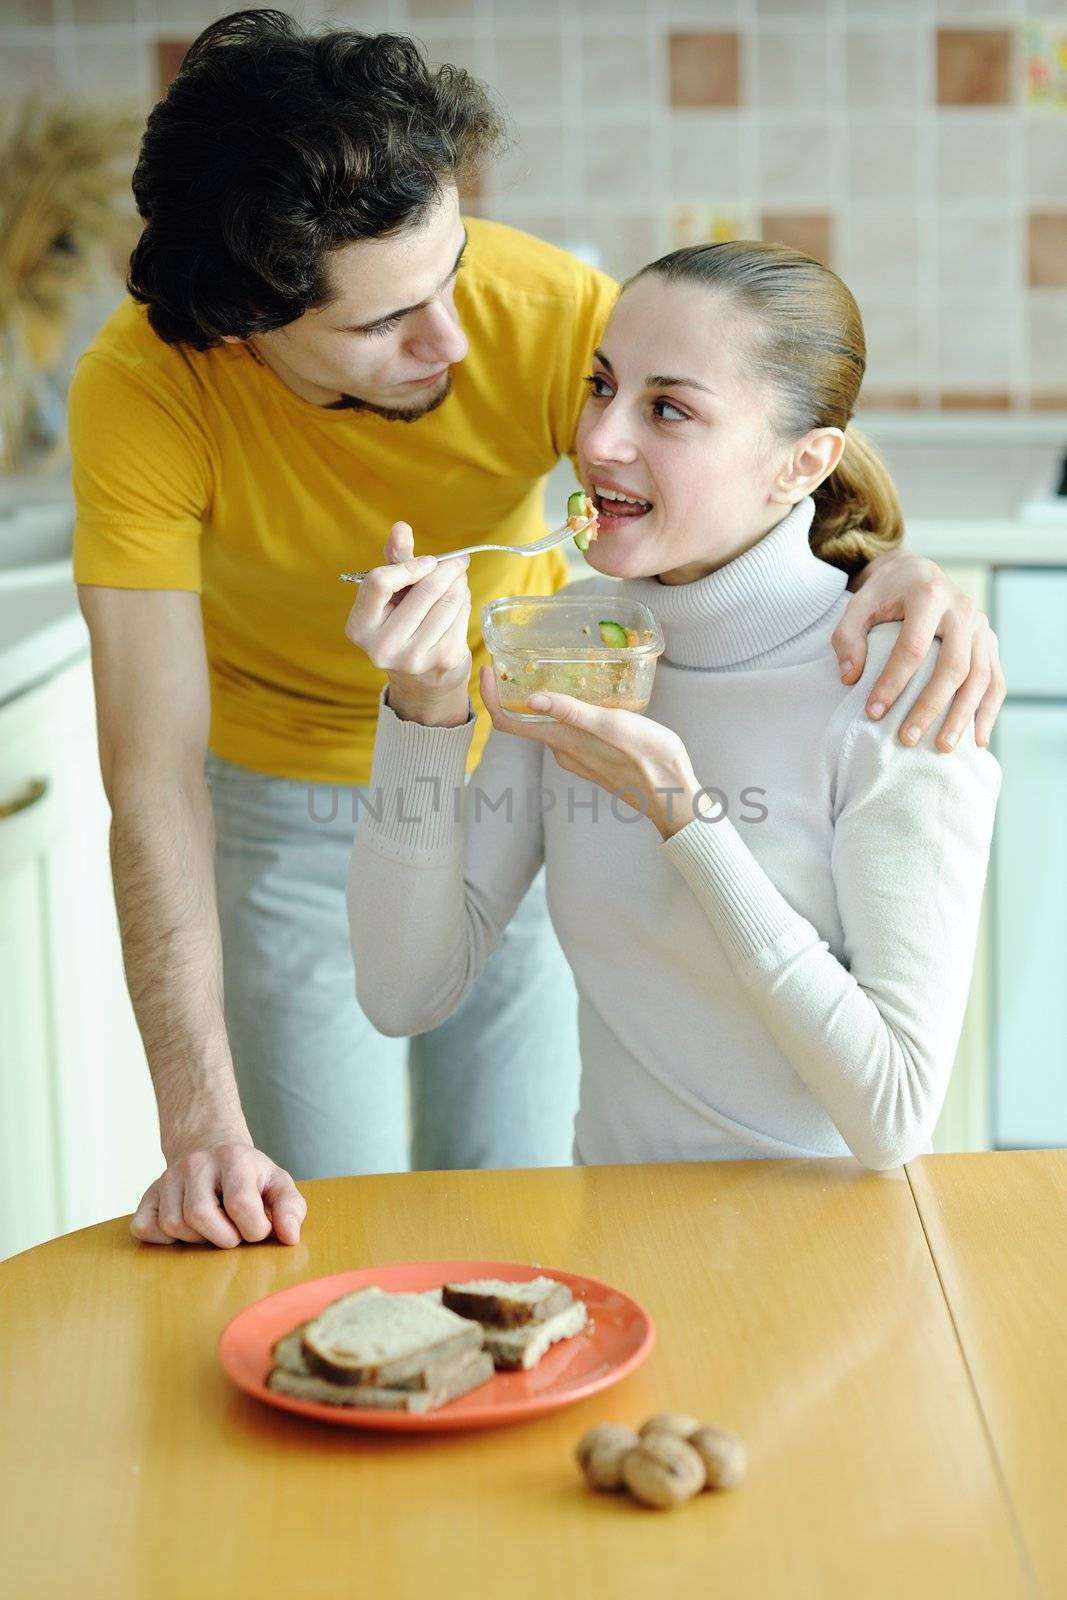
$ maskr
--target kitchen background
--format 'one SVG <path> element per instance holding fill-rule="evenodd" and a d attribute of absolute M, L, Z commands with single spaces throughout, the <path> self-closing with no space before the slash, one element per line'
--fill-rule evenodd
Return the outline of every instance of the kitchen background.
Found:
<path fill-rule="evenodd" d="M 901 488 L 911 547 L 934 557 L 994 616 L 1011 689 L 995 742 L 1006 775 L 972 1000 L 937 1149 L 1067 1144 L 1067 828 L 1067 255 L 1067 3 L 987 0 L 417 0 L 287 5 L 307 22 L 406 32 L 422 40 L 431 59 L 459 63 L 493 86 L 513 120 L 513 150 L 467 199 L 467 209 L 537 233 L 621 276 L 681 242 L 756 235 L 799 246 L 836 268 L 858 296 L 869 341 L 862 424 L 883 450 Z M 0 411 L 0 1127 L 0 1255 L 133 1206 L 157 1173 L 155 1112 L 117 961 L 106 864 L 106 815 L 96 770 L 86 643 L 68 575 L 71 513 L 64 465 L 40 441 L 17 452 Z M 168 84 L 196 32 L 230 7 L 196 0 L 0 0 L 0 115 L 31 93 L 144 115 Z M 127 194 L 117 232 L 53 338 L 35 340 L 40 435 L 60 427 L 63 389 L 78 353 L 122 295 L 122 266 L 137 229 Z M 12 299 L 0 248 L 0 401 L 22 373 L 11 341 Z M 0 147 L 0 243 L 10 196 L 11 155 Z M 566 466 L 547 491 L 555 504 L 570 472 Z M 125 188 L 133 153 L 119 158 Z"/>

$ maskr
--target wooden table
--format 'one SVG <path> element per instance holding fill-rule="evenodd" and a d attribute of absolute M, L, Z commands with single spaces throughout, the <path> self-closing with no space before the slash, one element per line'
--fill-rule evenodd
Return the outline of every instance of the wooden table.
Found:
<path fill-rule="evenodd" d="M 0 1264 L 0 1590 L 7 1600 L 176 1600 L 259 1597 L 401 1600 L 501 1593 L 508 1600 L 569 1600 L 573 1597 L 915 1600 L 956 1595 L 972 1600 L 1067 1594 L 1061 1520 L 1067 1393 L 1063 1359 L 1067 1152 L 924 1158 L 909 1173 L 869 1174 L 849 1160 L 419 1174 L 304 1183 L 310 1211 L 300 1246 L 142 1247 L 132 1242 L 125 1217 L 59 1239 Z M 372 1263 L 440 1257 L 531 1260 L 616 1282 L 653 1311 L 659 1338 L 649 1361 L 621 1385 L 575 1407 L 508 1430 L 409 1438 L 335 1428 L 272 1410 L 230 1387 L 215 1363 L 218 1332 L 246 1304 L 294 1282 Z M 571 1457 L 576 1437 L 596 1420 L 639 1421 L 661 1408 L 682 1409 L 739 1431 L 751 1449 L 751 1473 L 742 1488 L 660 1514 L 584 1488 Z"/>

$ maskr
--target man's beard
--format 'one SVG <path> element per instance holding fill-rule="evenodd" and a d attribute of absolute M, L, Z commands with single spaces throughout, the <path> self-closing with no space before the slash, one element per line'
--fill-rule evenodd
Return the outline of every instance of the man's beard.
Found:
<path fill-rule="evenodd" d="M 373 414 L 388 421 L 415 422 L 433 411 L 447 399 L 452 389 L 452 375 L 449 371 L 441 390 L 429 400 L 412 407 L 382 407 L 349 394 L 343 394 L 339 400 L 329 404 L 323 409 L 345 409 Z"/>

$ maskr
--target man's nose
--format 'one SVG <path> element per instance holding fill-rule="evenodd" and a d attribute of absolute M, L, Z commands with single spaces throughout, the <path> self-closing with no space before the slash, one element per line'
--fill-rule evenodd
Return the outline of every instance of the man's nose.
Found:
<path fill-rule="evenodd" d="M 456 308 L 439 302 L 422 309 L 416 336 L 409 345 L 410 352 L 418 359 L 427 363 L 453 364 L 464 359 L 468 352 L 469 345 L 460 325 Z"/>

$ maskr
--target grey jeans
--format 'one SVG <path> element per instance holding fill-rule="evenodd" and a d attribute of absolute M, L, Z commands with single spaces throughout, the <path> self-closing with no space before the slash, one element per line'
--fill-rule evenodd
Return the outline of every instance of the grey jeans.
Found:
<path fill-rule="evenodd" d="M 344 888 L 354 831 L 351 790 L 255 774 L 209 754 L 206 769 L 216 823 L 216 883 L 223 948 L 226 1020 L 243 1109 L 256 1144 L 298 1179 L 421 1168 L 508 1167 L 570 1164 L 579 1075 L 576 988 L 548 917 L 541 871 L 467 999 L 445 1024 L 408 1042 L 377 1033 L 357 1003 Z"/>

